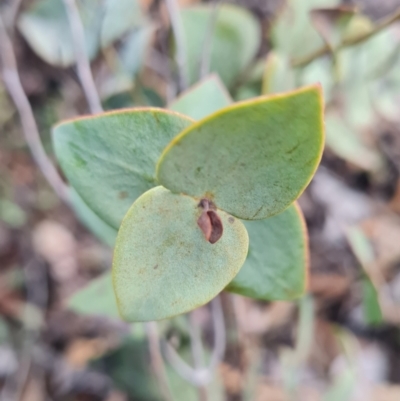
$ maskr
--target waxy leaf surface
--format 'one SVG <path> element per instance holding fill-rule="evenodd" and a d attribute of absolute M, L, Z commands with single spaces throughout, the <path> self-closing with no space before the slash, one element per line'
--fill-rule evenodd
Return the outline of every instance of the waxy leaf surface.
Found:
<path fill-rule="evenodd" d="M 149 189 L 157 185 L 155 175 L 155 169 L 158 158 L 165 147 L 181 130 L 189 126 L 193 122 L 189 118 L 173 112 L 159 109 L 143 108 L 107 113 L 97 116 L 81 118 L 64 122 L 54 128 L 53 133 L 53 138 L 56 155 L 63 170 L 69 181 L 86 203 L 97 215 L 114 228 L 118 228 L 125 214 L 135 199 Z"/>
<path fill-rule="evenodd" d="M 70 197 L 71 205 L 74 211 L 81 222 L 100 240 L 111 247 L 115 246 L 114 245 L 117 234 L 117 230 L 109 225 L 94 213 L 73 188 L 70 188 Z"/>
<path fill-rule="evenodd" d="M 308 263 L 308 247 L 304 221 L 299 207 L 295 204 L 290 207 L 280 214 L 264 220 L 244 222 L 249 235 L 249 250 L 245 264 L 226 289 L 229 291 L 260 300 L 291 300 L 302 295 L 306 286 Z"/>
<path fill-rule="evenodd" d="M 290 60 L 286 55 L 277 53 L 279 52 L 270 51 L 266 59 L 265 67 L 262 84 L 262 93 L 265 94 L 279 93 L 294 89 L 295 87 L 295 74 L 290 65 Z"/>
<path fill-rule="evenodd" d="M 279 51 L 286 54 L 291 57 L 302 57 L 308 55 L 323 46 L 324 42 L 320 35 L 311 23 L 310 11 L 315 8 L 335 7 L 340 1 L 338 0 L 288 0 L 285 4 L 281 12 L 277 16 L 276 20 L 272 23 L 271 32 L 271 38 L 274 48 Z"/>
<path fill-rule="evenodd" d="M 368 171 L 379 171 L 383 165 L 382 155 L 377 150 L 372 147 L 367 146 L 357 134 L 356 130 L 352 127 L 339 115 L 330 112 L 326 119 L 326 142 L 327 148 L 331 149 L 336 155 L 348 161 L 358 167 Z"/>
<path fill-rule="evenodd" d="M 324 141 L 322 111 L 322 98 L 319 86 L 312 86 L 281 95 L 261 97 L 255 100 L 234 104 L 192 125 L 171 141 L 161 156 L 157 168 L 158 182 L 175 193 L 182 193 L 198 198 L 209 198 L 221 209 L 239 218 L 250 220 L 263 219 L 281 212 L 299 197 L 311 179 L 319 163 Z"/>
<path fill-rule="evenodd" d="M 217 75 L 213 74 L 187 90 L 183 93 L 169 105 L 170 109 L 186 115 L 194 119 L 201 119 L 218 110 L 232 103 L 232 100 L 226 88 Z"/>
<path fill-rule="evenodd" d="M 188 80 L 190 84 L 197 82 L 200 76 L 200 66 L 204 57 L 209 59 L 204 61 L 209 67 L 209 71 L 218 73 L 225 85 L 229 87 L 238 75 L 251 61 L 255 56 L 259 47 L 261 34 L 259 24 L 255 17 L 245 9 L 229 4 L 222 4 L 216 11 L 213 5 L 204 5 L 181 9 L 181 15 L 184 35 L 183 36 L 185 49 Z"/>
<path fill-rule="evenodd" d="M 69 299 L 67 304 L 68 308 L 80 314 L 87 315 L 92 315 L 103 316 L 116 319 L 120 319 L 115 296 L 113 289 L 112 278 L 111 274 L 108 272 L 93 280 L 84 288 L 78 291 Z"/>
<path fill-rule="evenodd" d="M 156 187 L 143 194 L 132 206 L 125 217 L 118 233 L 113 262 L 113 281 L 121 316 L 128 321 L 145 321 L 165 319 L 189 311 L 206 303 L 216 296 L 232 280 L 244 263 L 248 249 L 248 235 L 243 223 L 222 211 L 216 211 L 223 222 L 224 232 L 219 241 L 214 244 L 207 242 L 197 222 L 202 210 L 194 198 L 174 194 L 162 187 Z"/>
<path fill-rule="evenodd" d="M 69 21 L 63 0 L 39 0 L 30 5 L 21 15 L 18 21 L 18 27 L 25 39 L 36 53 L 48 63 L 59 66 L 68 66 L 74 63 L 75 58 Z M 131 29 L 138 26 L 143 18 L 139 2 L 135 0 L 104 0 L 100 2 L 96 0 L 84 0 L 77 3 L 85 35 L 85 45 L 88 57 L 93 58 L 97 53 L 100 47 L 103 48 L 108 46 L 114 41 Z"/>

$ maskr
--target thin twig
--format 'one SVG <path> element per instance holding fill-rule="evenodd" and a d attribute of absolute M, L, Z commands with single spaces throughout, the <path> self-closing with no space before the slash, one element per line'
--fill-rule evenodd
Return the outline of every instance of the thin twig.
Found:
<path fill-rule="evenodd" d="M 160 348 L 160 341 L 158 333 L 157 322 L 148 322 L 144 324 L 147 336 L 149 343 L 150 356 L 152 368 L 156 377 L 162 394 L 165 400 L 169 401 L 173 401 L 171 390 L 169 385 L 164 363 Z"/>
<path fill-rule="evenodd" d="M 208 22 L 201 53 L 199 73 L 199 80 L 203 79 L 210 71 L 211 52 L 212 46 L 212 39 L 215 29 L 217 19 L 220 8 L 224 0 L 218 0 L 213 3 L 212 7 L 211 15 Z"/>
<path fill-rule="evenodd" d="M 201 370 L 202 371 L 194 369 L 183 360 L 179 355 L 175 349 L 171 346 L 167 340 L 162 340 L 162 350 L 165 358 L 168 362 L 173 368 L 182 378 L 196 387 L 206 385 L 209 381 L 209 371 L 205 368 Z"/>
<path fill-rule="evenodd" d="M 182 91 L 186 89 L 188 85 L 188 80 L 186 67 L 187 62 L 183 26 L 181 15 L 178 4 L 176 0 L 165 0 L 171 24 L 176 46 L 176 61 L 178 69 L 178 74 L 179 90 Z"/>
<path fill-rule="evenodd" d="M 90 64 L 85 47 L 85 35 L 84 30 L 78 9 L 75 0 L 63 0 L 68 17 L 75 55 L 77 68 L 80 81 L 92 114 L 100 113 L 103 111 L 100 99 L 95 85 L 90 66 Z"/>
<path fill-rule="evenodd" d="M 211 301 L 211 310 L 214 329 L 214 346 L 209 366 L 201 369 L 194 369 L 190 366 L 182 359 L 174 348 L 165 340 L 162 343 L 162 348 L 165 358 L 179 375 L 188 382 L 198 387 L 203 386 L 210 383 L 213 378 L 214 372 L 218 365 L 222 360 L 225 352 L 226 344 L 226 336 L 224 319 L 221 302 L 218 296 Z"/>
<path fill-rule="evenodd" d="M 43 147 L 32 109 L 21 83 L 17 67 L 17 63 L 10 39 L 8 35 L 1 16 L 0 17 L 0 55 L 2 67 L 2 74 L 3 80 L 9 94 L 13 100 L 18 111 L 21 121 L 25 138 L 34 159 L 39 168 L 56 193 L 64 202 L 69 203 L 69 191 L 67 186 L 62 180 L 56 169 L 50 160 Z"/>
<path fill-rule="evenodd" d="M 201 330 L 198 319 L 198 310 L 196 310 L 191 312 L 188 316 L 189 324 L 189 330 L 191 341 L 191 347 L 194 364 L 196 369 L 199 368 L 204 367 L 205 362 L 204 359 L 204 350 L 201 335 Z"/>
<path fill-rule="evenodd" d="M 373 29 L 366 33 L 363 33 L 354 37 L 345 40 L 337 46 L 337 49 L 353 46 L 363 42 L 368 39 L 372 36 L 386 28 L 396 21 L 400 20 L 400 10 L 397 10 L 396 12 L 389 16 L 377 22 Z M 303 57 L 297 58 L 292 61 L 292 67 L 303 67 L 307 65 L 316 59 L 327 54 L 331 53 L 331 49 L 328 45 L 324 45 L 312 53 Z"/>
<path fill-rule="evenodd" d="M 189 329 L 191 344 L 191 348 L 194 366 L 196 371 L 204 369 L 204 363 L 205 365 L 204 356 L 204 350 L 201 335 L 201 328 L 199 324 L 198 317 L 198 309 L 189 314 Z M 198 385 L 199 397 L 199 401 L 207 401 L 208 397 L 206 385 Z"/>
<path fill-rule="evenodd" d="M 210 363 L 209 368 L 211 370 L 212 374 L 222 360 L 223 360 L 226 348 L 226 332 L 225 327 L 224 316 L 220 297 L 215 297 L 211 302 L 211 307 L 212 315 L 214 330 L 214 345 Z"/>

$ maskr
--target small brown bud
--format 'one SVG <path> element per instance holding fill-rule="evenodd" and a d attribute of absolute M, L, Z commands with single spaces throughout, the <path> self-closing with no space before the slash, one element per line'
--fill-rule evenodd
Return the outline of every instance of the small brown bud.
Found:
<path fill-rule="evenodd" d="M 208 241 L 212 244 L 216 243 L 221 237 L 223 233 L 223 225 L 221 220 L 216 211 L 210 210 L 210 206 L 215 209 L 214 205 L 209 203 L 211 202 L 206 199 L 202 199 L 199 204 L 199 207 L 203 207 L 203 211 L 199 218 L 197 222 L 198 225 L 202 231 L 207 241 Z"/>

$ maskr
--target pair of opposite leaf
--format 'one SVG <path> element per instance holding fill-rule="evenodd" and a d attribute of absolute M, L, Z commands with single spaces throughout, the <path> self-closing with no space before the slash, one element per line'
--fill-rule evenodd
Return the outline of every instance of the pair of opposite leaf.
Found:
<path fill-rule="evenodd" d="M 106 222 L 119 230 L 113 259 L 113 281 L 119 310 L 124 319 L 131 321 L 159 320 L 189 311 L 208 302 L 229 284 L 235 286 L 234 279 L 248 257 L 249 235 L 241 220 L 260 220 L 279 214 L 291 205 L 300 195 L 311 179 L 319 163 L 323 146 L 322 100 L 319 86 L 311 86 L 286 94 L 259 98 L 229 106 L 197 122 L 177 113 L 165 110 L 148 108 L 120 111 L 69 121 L 58 125 L 54 131 L 55 151 L 66 176 L 88 205 Z"/>

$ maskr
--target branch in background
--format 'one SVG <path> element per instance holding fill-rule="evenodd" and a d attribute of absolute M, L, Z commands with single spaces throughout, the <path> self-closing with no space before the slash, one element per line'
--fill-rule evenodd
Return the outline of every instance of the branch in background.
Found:
<path fill-rule="evenodd" d="M 85 47 L 85 35 L 79 12 L 75 0 L 63 0 L 67 12 L 72 38 L 76 61 L 79 78 L 92 114 L 100 113 L 103 111 L 100 99 L 95 85 Z"/>
<path fill-rule="evenodd" d="M 167 340 L 162 340 L 162 349 L 164 356 L 169 363 L 179 376 L 196 387 L 203 386 L 209 381 L 209 373 L 207 369 L 199 370 L 194 369 L 185 362 L 179 355 L 175 349 L 171 346 Z"/>
<path fill-rule="evenodd" d="M 165 0 L 171 24 L 176 46 L 176 61 L 178 69 L 178 79 L 180 92 L 186 89 L 188 85 L 188 80 L 186 66 L 186 55 L 184 37 L 183 26 L 179 6 L 176 0 Z"/>
<path fill-rule="evenodd" d="M 194 369 L 190 366 L 182 359 L 174 348 L 165 339 L 162 343 L 163 351 L 166 359 L 178 374 L 185 380 L 198 387 L 206 386 L 213 379 L 214 372 L 218 365 L 222 360 L 225 352 L 226 344 L 226 339 L 225 326 L 223 312 L 220 298 L 216 297 L 211 302 L 211 310 L 214 329 L 214 346 L 209 366 L 204 368 Z"/>
<path fill-rule="evenodd" d="M 16 60 L 11 41 L 8 35 L 1 16 L 0 17 L 0 54 L 2 69 L 1 69 L 3 80 L 9 94 L 13 100 L 18 111 L 21 121 L 25 138 L 34 159 L 39 168 L 58 196 L 65 202 L 69 204 L 69 198 L 68 187 L 62 180 L 56 169 L 50 160 L 43 147 L 32 109 L 21 83 L 17 67 Z"/>
<path fill-rule="evenodd" d="M 220 8 L 224 0 L 218 0 L 212 4 L 213 10 L 212 8 L 211 16 L 208 22 L 204 40 L 202 48 L 199 71 L 199 80 L 203 79 L 210 71 L 211 52 L 212 46 L 212 38 L 214 34 L 217 19 Z"/>
<path fill-rule="evenodd" d="M 199 324 L 198 317 L 198 310 L 193 310 L 189 315 L 189 330 L 191 342 L 191 348 L 194 366 L 196 371 L 204 369 L 205 361 L 204 354 L 204 350 L 201 335 L 201 328 Z M 205 384 L 198 386 L 199 397 L 199 401 L 207 401 L 208 397 L 207 388 Z"/>
<path fill-rule="evenodd" d="M 384 29 L 388 27 L 393 23 L 400 20 L 400 9 L 391 15 L 377 22 L 373 29 L 366 33 L 363 33 L 357 36 L 352 37 L 344 41 L 338 45 L 337 49 L 353 46 L 363 42 Z M 327 44 L 319 49 L 310 54 L 292 61 L 292 67 L 303 67 L 307 65 L 316 59 L 327 54 L 331 53 L 331 49 Z"/>
<path fill-rule="evenodd" d="M 226 336 L 224 316 L 220 297 L 215 297 L 211 302 L 212 317 L 213 321 L 214 331 L 214 346 L 209 367 L 212 374 L 222 360 L 223 360 L 226 348 Z"/>
<path fill-rule="evenodd" d="M 144 324 L 147 336 L 149 343 L 150 356 L 152 368 L 154 373 L 157 378 L 160 387 L 161 393 L 166 401 L 173 401 L 172 395 L 165 369 L 164 361 L 160 349 L 160 342 L 158 333 L 157 322 L 148 322 Z"/>

